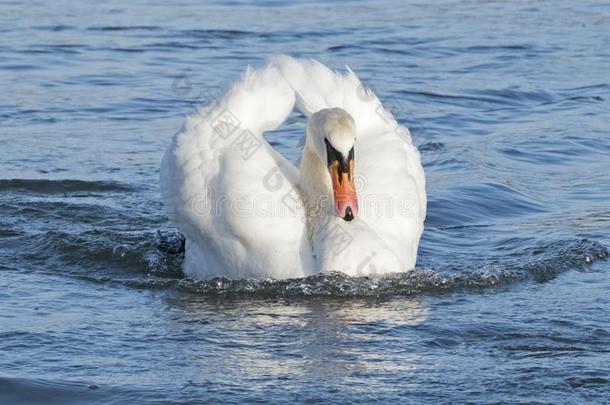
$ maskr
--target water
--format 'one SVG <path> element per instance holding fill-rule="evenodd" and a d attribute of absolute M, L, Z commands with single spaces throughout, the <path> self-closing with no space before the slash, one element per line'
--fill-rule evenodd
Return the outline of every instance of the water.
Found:
<path fill-rule="evenodd" d="M 567 1 L 528 3 L 445 1 L 431 5 L 396 2 L 304 3 L 288 6 L 272 0 L 256 4 L 184 1 L 171 7 L 162 2 L 98 2 L 94 4 L 42 0 L 25 6 L 13 1 L 0 4 L 0 403 L 127 403 L 152 404 L 220 402 L 369 402 L 373 400 L 440 403 L 471 402 L 610 403 L 610 265 L 610 188 L 610 107 L 610 7 L 602 2 L 575 5 Z M 266 55 L 281 52 L 316 58 L 339 69 L 347 62 L 411 130 L 427 172 L 429 208 L 417 271 L 386 278 L 350 279 L 337 273 L 283 282 L 210 280 L 201 283 L 182 279 L 179 254 L 169 252 L 180 243 L 163 213 L 157 183 L 161 155 L 187 113 L 216 95 L 249 64 L 261 65 Z M 268 140 L 294 160 L 305 122 L 297 115 Z"/>

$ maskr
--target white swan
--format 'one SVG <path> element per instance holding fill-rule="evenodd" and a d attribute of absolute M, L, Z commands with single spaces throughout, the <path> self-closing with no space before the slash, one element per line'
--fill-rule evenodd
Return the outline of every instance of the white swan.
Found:
<path fill-rule="evenodd" d="M 405 271 L 414 268 L 426 210 L 425 178 L 418 151 L 413 145 L 407 128 L 399 125 L 371 91 L 364 88 L 351 69 L 345 74 L 335 72 L 318 62 L 281 56 L 272 59 L 268 65 L 258 70 L 248 69 L 242 78 L 219 100 L 188 117 L 183 129 L 173 139 L 163 159 L 161 170 L 161 185 L 163 200 L 169 218 L 187 238 L 183 270 L 188 277 L 201 278 L 220 275 L 235 279 L 246 278 L 293 278 L 306 276 L 322 271 L 339 271 L 355 276 Z M 299 169 L 272 148 L 262 133 L 278 128 L 296 105 L 309 118 Z"/>

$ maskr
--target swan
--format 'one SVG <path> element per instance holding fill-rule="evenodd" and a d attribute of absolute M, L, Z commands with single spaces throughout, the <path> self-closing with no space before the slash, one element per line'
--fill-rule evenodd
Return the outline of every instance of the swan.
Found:
<path fill-rule="evenodd" d="M 186 236 L 185 257 L 182 268 L 186 276 L 199 280 L 219 275 L 233 279 L 252 278 L 270 278 L 281 279 L 305 277 L 323 271 L 339 271 L 353 277 L 407 271 L 414 268 L 426 213 L 425 177 L 418 150 L 413 144 L 408 129 L 397 122 L 370 89 L 366 89 L 349 66 L 346 73 L 337 72 L 314 60 L 302 60 L 283 55 L 270 59 L 264 67 L 257 69 L 248 68 L 241 79 L 233 84 L 222 97 L 188 116 L 183 127 L 173 138 L 163 157 L 160 174 L 161 193 L 167 217 Z M 295 165 L 273 148 L 262 136 L 265 132 L 277 129 L 295 108 L 308 118 L 301 157 Z"/>

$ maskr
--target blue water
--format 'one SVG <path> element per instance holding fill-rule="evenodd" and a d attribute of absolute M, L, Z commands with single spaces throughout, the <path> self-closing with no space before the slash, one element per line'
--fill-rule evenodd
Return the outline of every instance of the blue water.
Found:
<path fill-rule="evenodd" d="M 431 5 L 400 2 L 306 2 L 289 5 L 274 0 L 259 3 L 182 1 L 172 6 L 160 1 L 104 2 L 88 3 L 42 0 L 31 3 L 0 1 L 0 356 L 0 404 L 54 403 L 171 404 L 221 402 L 291 402 L 532 403 L 610 403 L 610 395 L 610 149 L 610 6 L 601 2 L 521 2 L 443 1 Z M 411 131 L 425 164 L 429 200 L 428 215 L 416 272 L 384 278 L 350 279 L 338 273 L 282 282 L 210 280 L 203 282 L 182 279 L 174 231 L 163 212 L 157 185 L 161 155 L 189 112 L 216 96 L 250 64 L 261 65 L 267 55 L 283 52 L 314 58 L 339 69 L 348 63 Z M 268 140 L 293 160 L 306 122 L 297 115 Z"/>

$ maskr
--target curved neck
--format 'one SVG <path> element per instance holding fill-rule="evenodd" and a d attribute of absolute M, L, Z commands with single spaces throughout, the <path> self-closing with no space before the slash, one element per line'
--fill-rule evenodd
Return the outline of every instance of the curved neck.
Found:
<path fill-rule="evenodd" d="M 326 219 L 334 213 L 334 205 L 332 185 L 328 169 L 316 153 L 310 139 L 310 134 L 308 130 L 306 142 L 302 153 L 300 165 L 299 186 L 303 195 L 303 201 L 308 214 L 308 218 L 313 221 L 308 225 L 313 226 L 317 223 Z"/>

